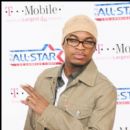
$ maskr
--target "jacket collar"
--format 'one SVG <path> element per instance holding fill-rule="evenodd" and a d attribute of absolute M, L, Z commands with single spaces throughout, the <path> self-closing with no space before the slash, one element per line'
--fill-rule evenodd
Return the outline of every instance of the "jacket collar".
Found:
<path fill-rule="evenodd" d="M 46 78 L 50 77 L 51 78 L 58 78 L 59 77 L 63 67 L 63 63 L 62 65 L 52 68 L 50 69 L 52 69 L 50 73 L 50 71 L 46 71 L 45 76 Z"/>
<path fill-rule="evenodd" d="M 98 71 L 96 65 L 93 60 L 91 60 L 84 70 L 77 78 L 81 81 L 90 86 L 94 86 Z"/>
<path fill-rule="evenodd" d="M 84 69 L 76 78 L 76 80 L 79 80 L 90 86 L 94 86 L 98 71 L 96 65 L 92 59 L 89 63 Z M 61 65 L 61 66 L 53 68 L 53 69 L 50 74 L 50 71 L 47 72 L 45 76 L 45 77 L 58 78 L 59 77 L 64 64 Z"/>

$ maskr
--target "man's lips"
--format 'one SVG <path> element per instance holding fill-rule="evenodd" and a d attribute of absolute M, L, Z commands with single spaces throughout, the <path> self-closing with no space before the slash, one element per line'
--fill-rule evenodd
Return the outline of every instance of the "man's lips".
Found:
<path fill-rule="evenodd" d="M 83 59 L 87 56 L 85 54 L 81 53 L 76 53 L 72 56 L 74 56 L 74 58 L 79 59 Z"/>

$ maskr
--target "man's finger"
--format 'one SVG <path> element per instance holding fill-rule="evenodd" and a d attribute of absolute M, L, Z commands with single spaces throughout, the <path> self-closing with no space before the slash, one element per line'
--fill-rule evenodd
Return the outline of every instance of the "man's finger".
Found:
<path fill-rule="evenodd" d="M 35 90 L 34 91 L 34 87 L 33 89 L 30 85 L 21 85 L 22 89 L 25 91 L 31 96 L 35 98 L 37 97 L 37 94 Z"/>
<path fill-rule="evenodd" d="M 30 102 L 34 104 L 35 106 L 37 101 L 37 99 L 36 101 L 33 97 L 29 96 L 26 98 L 27 103 L 28 102 Z"/>

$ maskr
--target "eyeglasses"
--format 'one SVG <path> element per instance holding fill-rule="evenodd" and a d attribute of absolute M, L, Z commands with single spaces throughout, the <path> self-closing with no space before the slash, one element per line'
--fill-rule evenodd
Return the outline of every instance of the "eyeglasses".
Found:
<path fill-rule="evenodd" d="M 78 46 L 81 42 L 84 48 L 93 48 L 95 46 L 96 42 L 91 40 L 92 39 L 86 39 L 83 41 L 81 41 L 77 39 L 71 38 L 67 38 L 66 40 L 68 45 L 73 46 L 71 47 L 75 47 Z"/>

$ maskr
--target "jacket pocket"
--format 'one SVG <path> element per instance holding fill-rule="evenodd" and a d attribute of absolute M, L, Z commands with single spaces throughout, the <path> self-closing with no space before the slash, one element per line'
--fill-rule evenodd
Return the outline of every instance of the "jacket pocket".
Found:
<path fill-rule="evenodd" d="M 90 106 L 86 106 L 82 105 L 78 106 L 74 104 L 72 105 L 73 104 L 69 105 L 66 107 L 66 112 L 70 114 L 72 116 L 78 119 L 82 119 L 90 117 L 92 112 L 92 107 Z"/>

